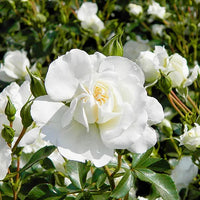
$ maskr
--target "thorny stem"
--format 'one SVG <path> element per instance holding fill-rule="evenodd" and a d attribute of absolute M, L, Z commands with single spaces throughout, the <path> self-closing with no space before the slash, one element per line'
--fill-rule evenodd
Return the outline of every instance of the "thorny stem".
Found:
<path fill-rule="evenodd" d="M 171 93 L 173 96 L 179 103 L 182 107 L 182 108 L 186 110 L 190 113 L 192 114 L 192 111 L 180 100 L 172 90 L 171 89 Z"/>
<path fill-rule="evenodd" d="M 196 104 L 191 98 L 188 94 L 187 98 L 194 108 L 199 115 L 200 113 L 200 112 Z"/>
<path fill-rule="evenodd" d="M 14 152 L 17 147 L 17 146 L 26 132 L 27 128 L 23 128 L 19 136 L 12 149 L 12 152 Z"/>
<path fill-rule="evenodd" d="M 168 94 L 167 96 L 170 102 L 174 108 L 181 116 L 182 117 L 184 118 L 184 115 L 183 114 L 175 104 L 174 102 L 171 94 Z"/>
<path fill-rule="evenodd" d="M 115 186 L 114 180 L 111 176 L 111 173 L 108 167 L 106 166 L 103 167 L 105 172 L 107 176 L 112 190 L 114 190 Z"/>

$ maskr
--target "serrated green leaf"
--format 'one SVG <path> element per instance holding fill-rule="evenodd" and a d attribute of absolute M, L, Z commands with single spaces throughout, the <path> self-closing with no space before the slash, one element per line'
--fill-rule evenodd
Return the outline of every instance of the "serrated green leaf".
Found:
<path fill-rule="evenodd" d="M 142 167 L 144 162 L 146 161 L 146 160 L 151 154 L 153 150 L 153 148 L 150 148 L 150 149 L 146 151 L 146 152 L 142 154 L 138 154 L 136 153 L 132 154 L 132 168 Z"/>
<path fill-rule="evenodd" d="M 159 193 L 163 200 L 179 200 L 179 197 L 174 183 L 170 177 L 168 175 L 164 174 L 160 174 L 156 173 L 149 169 L 136 169 L 135 172 L 138 178 L 143 181 L 151 183 L 156 189 Z"/>
<path fill-rule="evenodd" d="M 25 199 L 26 200 L 59 200 L 59 199 L 67 194 L 67 190 L 66 192 L 61 192 L 55 187 L 50 184 L 40 184 L 36 186 L 28 193 L 28 194 Z"/>
<path fill-rule="evenodd" d="M 46 146 L 42 148 L 33 154 L 29 161 L 28 162 L 20 171 L 20 173 L 31 167 L 32 165 L 43 159 L 44 159 L 50 155 L 56 148 L 56 147 L 52 145 L 50 146 Z"/>
<path fill-rule="evenodd" d="M 111 194 L 111 197 L 115 198 L 119 199 L 117 198 L 121 198 L 123 197 L 128 193 L 131 188 L 133 184 L 133 177 L 131 171 L 129 170 L 130 171 L 126 171 L 124 175 L 116 187 Z"/>

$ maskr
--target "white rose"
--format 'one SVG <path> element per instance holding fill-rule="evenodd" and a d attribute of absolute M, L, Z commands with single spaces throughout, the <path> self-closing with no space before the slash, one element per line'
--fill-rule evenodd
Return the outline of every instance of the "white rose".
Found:
<path fill-rule="evenodd" d="M 48 95 L 39 97 L 34 102 L 31 109 L 31 113 L 33 118 L 38 125 L 42 126 L 42 132 L 46 135 L 45 139 L 50 141 L 53 144 L 58 147 L 59 152 L 65 157 L 69 159 L 83 162 L 90 159 L 97 167 L 101 167 L 109 162 L 113 156 L 114 149 L 128 149 L 135 152 L 144 152 L 155 144 L 157 139 L 156 132 L 149 126 L 160 122 L 163 118 L 163 111 L 161 106 L 156 99 L 147 96 L 144 86 L 144 75 L 138 66 L 134 63 L 126 58 L 113 56 L 106 57 L 98 52 L 90 56 L 85 52 L 77 49 L 73 49 L 50 64 L 45 81 L 45 85 Z M 150 109 L 150 105 L 154 107 L 154 110 Z"/>
<path fill-rule="evenodd" d="M 0 149 L 1 147 L 0 154 L 0 180 L 4 179 L 8 171 L 8 167 L 10 166 L 12 158 L 11 160 L 11 150 L 8 146 L 4 139 L 3 139 L 1 135 L 0 136 Z"/>
<path fill-rule="evenodd" d="M 30 67 L 30 63 L 29 60 L 26 55 L 26 52 L 17 50 L 13 51 L 8 51 L 4 56 L 4 64 L 1 64 L 0 73 L 0 80 L 7 82 L 11 82 L 18 79 L 24 79 L 28 72 L 27 73 L 26 67 L 28 68 Z"/>
<path fill-rule="evenodd" d="M 166 75 L 167 73 L 168 75 L 172 81 L 172 87 L 180 87 L 187 79 L 188 74 L 189 76 L 189 70 L 187 64 L 187 60 L 178 54 L 176 53 L 169 57 L 168 64 L 166 70 L 164 71 Z"/>
<path fill-rule="evenodd" d="M 180 145 L 184 145 L 186 147 L 190 150 L 195 151 L 197 147 L 200 147 L 200 126 L 197 124 L 195 124 L 195 127 L 194 127 L 188 131 L 186 130 L 188 129 L 185 130 L 183 135 L 180 136 Z"/>
<path fill-rule="evenodd" d="M 187 188 L 190 182 L 197 176 L 198 172 L 198 168 L 192 161 L 191 156 L 183 156 L 175 167 L 172 171 L 171 173 L 171 177 L 174 181 L 178 191 L 179 191 L 183 188 Z"/>
<path fill-rule="evenodd" d="M 155 24 L 153 25 L 152 26 L 152 32 L 156 35 L 163 36 L 163 31 L 165 28 L 165 26 L 161 24 Z"/>
<path fill-rule="evenodd" d="M 150 49 L 150 47 L 147 43 L 140 41 L 128 40 L 130 41 L 127 41 L 124 45 L 123 52 L 123 56 L 130 59 L 130 60 L 135 61 L 136 61 L 136 60 L 139 55 L 141 51 L 145 51 Z"/>
<path fill-rule="evenodd" d="M 138 57 L 136 61 L 139 66 L 143 71 L 145 75 L 145 80 L 148 82 L 153 82 L 159 78 L 160 75 L 159 68 L 160 70 L 159 61 L 155 53 L 148 51 L 142 51 Z"/>
<path fill-rule="evenodd" d="M 131 13 L 136 16 L 137 16 L 143 12 L 143 8 L 139 5 L 133 4 L 134 3 L 129 3 L 128 6 L 128 8 L 130 12 Z"/>
<path fill-rule="evenodd" d="M 164 19 L 165 14 L 166 10 L 166 8 L 164 7 L 162 7 L 159 5 L 160 4 L 154 1 L 153 0 L 151 5 L 149 5 L 147 12 L 148 14 L 153 15 L 161 19 Z"/>
<path fill-rule="evenodd" d="M 103 28 L 104 30 L 104 24 L 96 14 L 98 9 L 97 5 L 96 3 L 88 2 L 84 2 L 81 6 L 76 12 L 77 12 L 77 16 L 78 18 L 81 22 L 82 27 L 86 29 L 91 29 L 95 32 L 99 33 Z"/>

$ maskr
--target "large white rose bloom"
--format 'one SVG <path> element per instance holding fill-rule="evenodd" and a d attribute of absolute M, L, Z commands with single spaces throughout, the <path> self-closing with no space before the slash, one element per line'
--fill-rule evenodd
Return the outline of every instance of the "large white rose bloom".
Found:
<path fill-rule="evenodd" d="M 192 161 L 191 156 L 183 156 L 175 167 L 172 171 L 171 173 L 171 177 L 174 181 L 178 191 L 179 191 L 183 188 L 187 188 L 190 182 L 197 176 L 198 172 L 198 168 Z"/>
<path fill-rule="evenodd" d="M 166 8 L 165 7 L 161 7 L 160 4 L 154 1 L 153 0 L 151 5 L 149 5 L 147 12 L 148 14 L 153 15 L 161 19 L 165 19 L 164 18 L 166 12 Z"/>
<path fill-rule="evenodd" d="M 8 51 L 4 56 L 4 64 L 1 64 L 0 73 L 0 80 L 7 82 L 11 82 L 18 79 L 24 79 L 28 72 L 27 73 L 26 67 L 29 68 L 30 66 L 30 64 L 29 60 L 26 55 L 26 52 L 24 51 L 14 50 L 16 51 Z"/>
<path fill-rule="evenodd" d="M 0 180 L 4 179 L 8 171 L 8 167 L 10 166 L 11 162 L 11 150 L 5 141 L 0 134 Z"/>
<path fill-rule="evenodd" d="M 184 145 L 187 148 L 192 151 L 195 151 L 197 147 L 200 147 L 200 125 L 196 124 L 195 123 L 195 127 L 194 127 L 188 131 L 189 130 L 185 129 L 184 134 L 180 136 L 180 145 Z"/>
<path fill-rule="evenodd" d="M 104 27 L 104 23 L 101 20 L 96 14 L 98 10 L 97 4 L 96 3 L 88 2 L 84 2 L 78 10 L 76 11 L 78 19 L 81 21 L 81 26 L 86 29 L 91 29 L 95 32 L 99 33 Z"/>
<path fill-rule="evenodd" d="M 155 144 L 157 139 L 155 131 L 150 126 L 162 121 L 164 115 L 162 107 L 155 98 L 147 96 L 144 86 L 144 76 L 140 68 L 133 62 L 126 58 L 113 56 L 107 57 L 97 52 L 93 55 L 89 55 L 85 52 L 77 49 L 73 49 L 50 64 L 45 81 L 45 85 L 48 95 L 39 97 L 34 102 L 31 109 L 31 113 L 33 118 L 38 125 L 42 126 L 42 132 L 46 135 L 45 139 L 55 145 L 63 156 L 69 159 L 83 162 L 90 159 L 98 168 L 107 164 L 113 156 L 114 149 L 127 149 L 133 152 L 144 152 Z"/>

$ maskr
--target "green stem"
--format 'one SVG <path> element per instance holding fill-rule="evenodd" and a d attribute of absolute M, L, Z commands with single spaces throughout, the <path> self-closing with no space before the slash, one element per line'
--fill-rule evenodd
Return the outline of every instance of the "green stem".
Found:
<path fill-rule="evenodd" d="M 175 149 L 178 154 L 179 159 L 181 156 L 181 152 L 178 147 L 173 137 L 171 136 L 170 135 L 170 139 Z"/>
<path fill-rule="evenodd" d="M 106 166 L 103 167 L 105 172 L 107 176 L 112 190 L 114 190 L 115 186 L 114 180 L 111 176 L 111 173 L 108 167 Z"/>
<path fill-rule="evenodd" d="M 171 93 L 174 98 L 174 100 L 175 98 L 177 102 L 184 111 L 185 112 L 187 113 L 188 112 L 192 114 L 192 111 L 180 100 L 172 90 L 171 89 Z"/>
<path fill-rule="evenodd" d="M 171 94 L 168 94 L 167 96 L 171 104 L 174 108 L 180 115 L 183 119 L 184 117 L 184 115 L 183 114 L 175 104 L 174 102 Z"/>
<path fill-rule="evenodd" d="M 194 108 L 199 115 L 200 113 L 200 112 L 196 104 L 191 98 L 188 94 L 187 98 Z"/>
<path fill-rule="evenodd" d="M 112 178 L 114 178 L 115 174 L 120 170 L 122 162 L 122 155 L 118 154 L 118 164 L 116 169 L 115 170 L 111 175 Z"/>
<path fill-rule="evenodd" d="M 27 128 L 24 128 L 24 126 L 19 136 L 12 149 L 12 153 L 13 152 L 16 150 L 17 146 L 26 132 Z"/>

